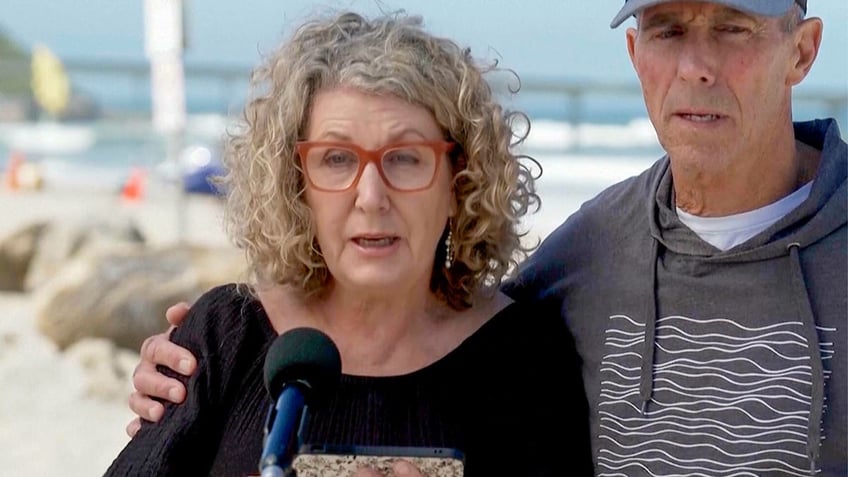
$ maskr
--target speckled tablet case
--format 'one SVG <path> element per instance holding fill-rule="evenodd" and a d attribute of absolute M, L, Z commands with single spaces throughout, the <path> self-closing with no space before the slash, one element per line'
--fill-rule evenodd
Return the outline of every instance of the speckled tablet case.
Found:
<path fill-rule="evenodd" d="M 451 449 L 384 447 L 380 448 L 352 447 L 331 449 L 319 448 L 303 448 L 293 461 L 293 465 L 298 477 L 348 477 L 361 467 L 370 467 L 386 475 L 390 475 L 392 465 L 396 460 L 403 459 L 413 464 L 427 477 L 462 477 L 464 465 L 462 453 Z"/>

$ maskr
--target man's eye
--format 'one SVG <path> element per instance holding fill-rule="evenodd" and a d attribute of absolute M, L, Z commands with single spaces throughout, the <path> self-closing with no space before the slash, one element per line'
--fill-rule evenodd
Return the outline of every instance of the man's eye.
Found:
<path fill-rule="evenodd" d="M 717 31 L 724 33 L 738 34 L 739 33 L 745 33 L 749 31 L 749 29 L 745 27 L 734 25 L 721 25 L 716 28 Z"/>
<path fill-rule="evenodd" d="M 676 28 L 671 28 L 667 29 L 663 29 L 658 31 L 655 35 L 656 38 L 661 39 L 668 39 L 673 38 L 679 36 L 683 34 L 683 30 Z"/>
<path fill-rule="evenodd" d="M 675 29 L 676 30 L 663 30 L 659 32 L 656 36 L 661 39 L 672 38 L 679 36 L 683 34 L 683 32 Z"/>

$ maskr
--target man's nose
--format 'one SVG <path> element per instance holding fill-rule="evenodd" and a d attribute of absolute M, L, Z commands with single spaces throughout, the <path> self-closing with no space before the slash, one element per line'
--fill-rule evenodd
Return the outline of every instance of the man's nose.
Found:
<path fill-rule="evenodd" d="M 706 35 L 689 35 L 683 42 L 678 58 L 678 77 L 686 82 L 703 84 L 707 86 L 714 84 L 716 79 L 717 61 L 718 56 L 716 50 L 717 46 L 714 41 Z"/>

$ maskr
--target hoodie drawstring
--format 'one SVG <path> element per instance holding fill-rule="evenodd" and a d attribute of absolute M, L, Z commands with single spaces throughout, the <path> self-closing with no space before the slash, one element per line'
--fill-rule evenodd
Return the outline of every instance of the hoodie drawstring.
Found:
<path fill-rule="evenodd" d="M 804 325 L 804 334 L 808 344 L 810 356 L 812 391 L 812 398 L 808 424 L 807 447 L 807 452 L 810 463 L 810 475 L 815 475 L 818 467 L 821 441 L 821 430 L 824 401 L 824 386 L 823 367 L 818 336 L 815 323 L 815 317 L 812 310 L 800 260 L 800 243 L 792 243 L 787 246 L 789 253 L 792 285 L 796 288 L 795 296 L 801 318 Z"/>
<path fill-rule="evenodd" d="M 644 347 L 642 355 L 640 382 L 640 397 L 642 402 L 641 411 L 644 416 L 647 412 L 648 405 L 652 397 L 653 387 L 653 371 L 655 344 L 656 328 L 656 284 L 658 249 L 660 245 L 655 238 L 652 242 L 651 256 L 649 261 L 650 265 L 649 280 L 650 292 L 646 294 L 647 297 L 645 307 L 645 324 Z"/>

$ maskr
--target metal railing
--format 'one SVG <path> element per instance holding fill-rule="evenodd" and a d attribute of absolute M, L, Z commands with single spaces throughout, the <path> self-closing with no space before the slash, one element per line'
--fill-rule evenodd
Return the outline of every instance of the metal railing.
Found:
<path fill-rule="evenodd" d="M 561 103 L 566 110 L 564 115 L 573 125 L 582 123 L 586 98 L 609 96 L 641 97 L 641 91 L 636 81 L 625 83 L 607 83 L 529 77 L 521 79 L 521 94 L 545 94 L 564 99 Z M 223 65 L 186 63 L 185 70 L 188 103 L 193 95 L 192 82 L 202 81 L 207 90 L 215 83 L 219 98 L 210 102 L 218 103 L 217 112 L 226 113 L 233 102 L 233 97 L 245 93 L 251 67 L 244 65 Z M 121 77 L 129 80 L 134 96 L 141 98 L 149 98 L 149 65 L 146 61 L 99 59 L 66 59 L 64 65 L 73 82 L 85 89 L 84 83 L 75 79 L 95 77 Z M 848 120 L 848 88 L 826 90 L 800 87 L 794 92 L 793 101 L 815 105 L 828 116 L 836 117 L 843 121 Z M 29 61 L 0 61 L 0 86 L 6 79 L 19 78 L 30 70 Z M 147 102 L 141 101 L 132 106 L 116 107 L 104 104 L 111 114 L 140 114 L 143 106 L 149 106 Z"/>

